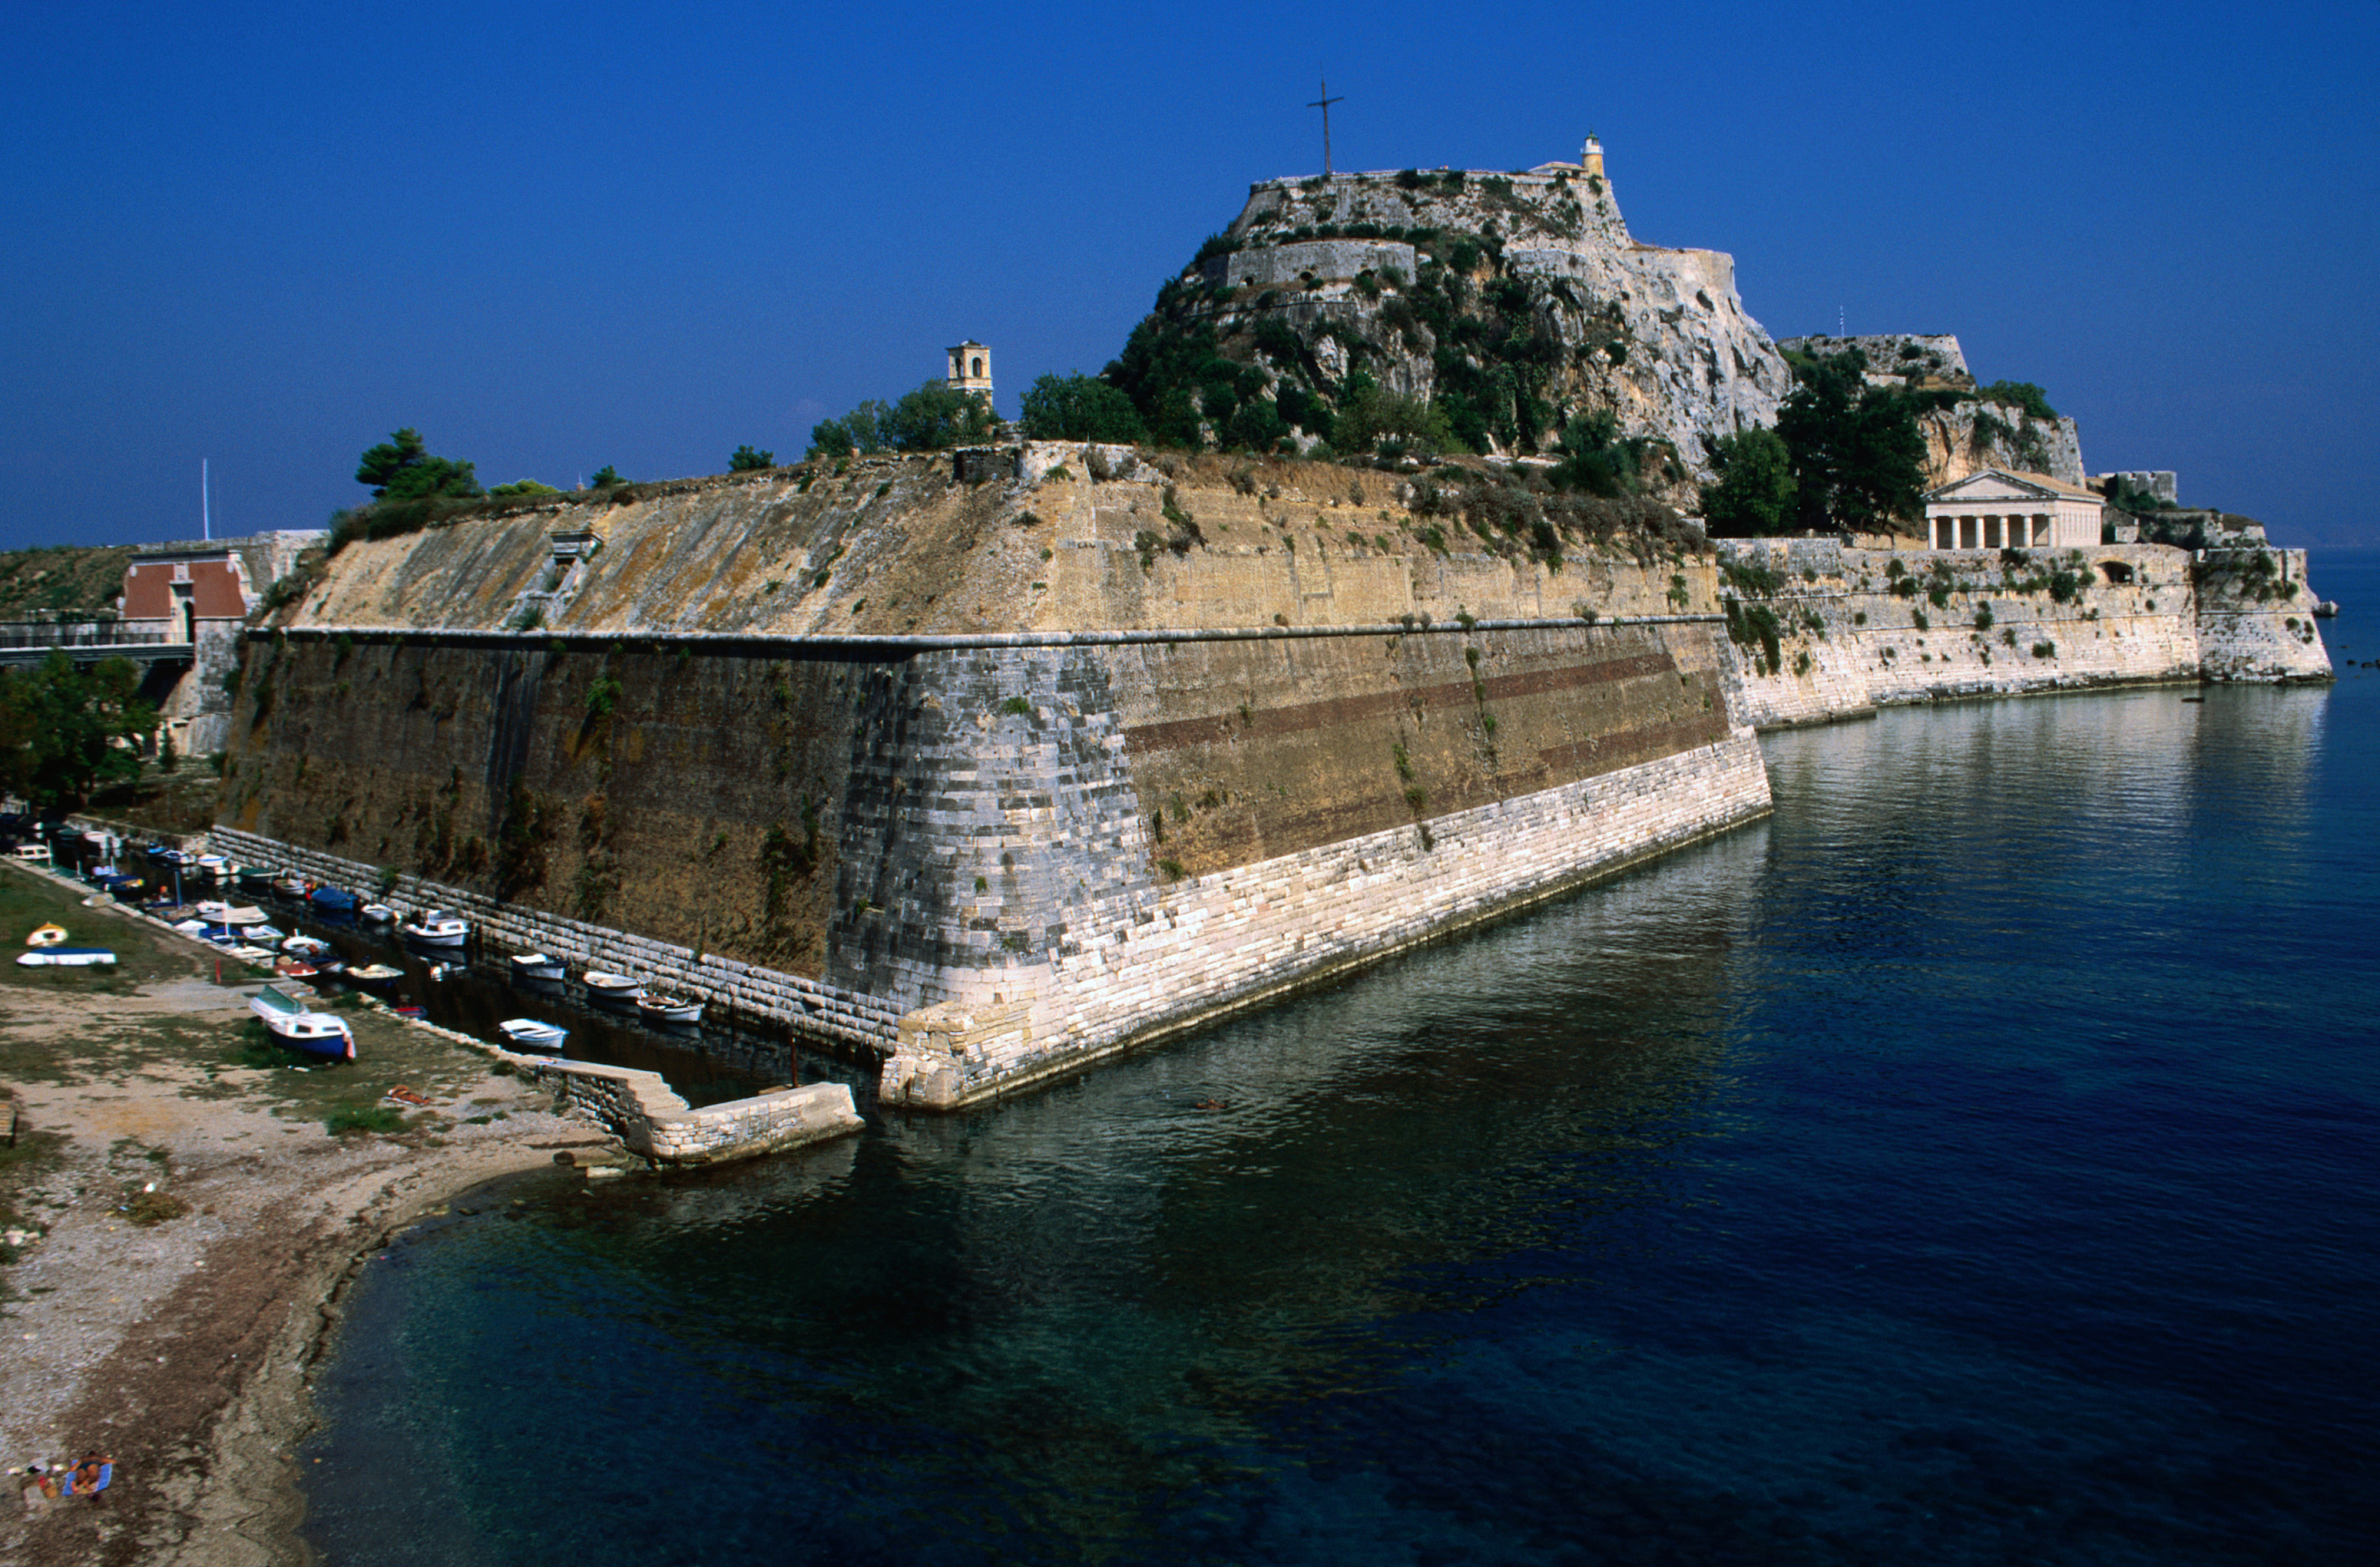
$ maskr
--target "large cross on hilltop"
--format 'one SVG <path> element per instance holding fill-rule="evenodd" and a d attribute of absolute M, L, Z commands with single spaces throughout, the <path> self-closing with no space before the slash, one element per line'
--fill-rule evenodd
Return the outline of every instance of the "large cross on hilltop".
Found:
<path fill-rule="evenodd" d="M 1319 108 L 1322 112 L 1322 126 L 1325 156 L 1324 165 L 1326 177 L 1332 172 L 1332 165 L 1328 117 L 1328 109 L 1331 104 L 1341 101 L 1343 97 L 1334 97 L 1328 94 L 1327 82 L 1325 77 L 1321 82 L 1321 97 L 1317 101 L 1306 106 Z"/>

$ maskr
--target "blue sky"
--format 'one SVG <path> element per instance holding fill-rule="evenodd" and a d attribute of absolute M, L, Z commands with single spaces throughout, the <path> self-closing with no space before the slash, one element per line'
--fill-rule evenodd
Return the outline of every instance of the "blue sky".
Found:
<path fill-rule="evenodd" d="M 940 347 L 970 335 L 995 347 L 1003 407 L 1039 372 L 1099 369 L 1199 240 L 1235 215 L 1252 180 L 1319 169 L 1316 74 L 1329 71 L 1339 168 L 1519 167 L 1572 154 L 1585 130 L 1601 134 L 1621 206 L 1639 239 L 1732 251 L 1746 307 L 1775 336 L 1834 328 L 1956 332 L 1979 376 L 2037 381 L 2080 425 L 2089 467 L 2176 467 L 2186 500 L 2262 516 L 2284 543 L 2376 545 L 2374 390 L 2380 326 L 2369 271 L 2380 246 L 2380 6 L 2269 4 L 1474 6 L 1348 5 L 757 7 L 744 4 L 34 7 L 16 0 L 0 98 L 0 190 L 16 217 L 0 266 L 0 547 L 194 535 L 200 459 L 212 460 L 218 531 L 313 526 L 366 494 L 351 479 L 359 451 L 406 424 L 493 483 L 526 476 L 565 486 L 607 462 L 639 478 L 719 471 L 741 442 L 797 456 L 817 419 L 941 373 Z"/>

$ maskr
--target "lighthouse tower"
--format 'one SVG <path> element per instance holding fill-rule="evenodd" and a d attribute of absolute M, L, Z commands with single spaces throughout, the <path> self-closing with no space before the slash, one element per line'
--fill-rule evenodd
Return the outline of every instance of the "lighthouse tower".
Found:
<path fill-rule="evenodd" d="M 1604 173 L 1603 149 L 1600 140 L 1591 131 L 1586 137 L 1583 144 L 1580 162 L 1584 174 L 1595 177 L 1602 177 Z"/>

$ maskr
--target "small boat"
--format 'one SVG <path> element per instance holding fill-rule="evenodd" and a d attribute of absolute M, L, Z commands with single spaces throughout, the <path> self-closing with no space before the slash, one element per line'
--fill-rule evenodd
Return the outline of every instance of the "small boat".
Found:
<path fill-rule="evenodd" d="M 636 1001 L 638 1013 L 647 1022 L 679 1024 L 700 1023 L 705 1004 L 701 998 L 680 993 L 655 991 L 645 993 Z"/>
<path fill-rule="evenodd" d="M 644 995 L 643 986 L 631 977 L 616 973 L 589 970 L 583 975 L 583 982 L 591 999 L 598 1002 L 626 1006 L 631 1004 Z"/>
<path fill-rule="evenodd" d="M 384 925 L 393 922 L 397 917 L 397 911 L 387 903 L 375 902 L 364 904 L 357 912 L 360 920 L 368 924 Z"/>
<path fill-rule="evenodd" d="M 65 942 L 69 934 L 65 927 L 52 922 L 37 926 L 26 937 L 26 944 L 30 947 L 53 947 Z"/>
<path fill-rule="evenodd" d="M 567 1031 L 556 1025 L 529 1018 L 515 1018 L 501 1022 L 497 1026 L 509 1042 L 521 1048 L 561 1051 L 567 1037 Z"/>
<path fill-rule="evenodd" d="M 515 979 L 561 982 L 565 976 L 563 961 L 539 952 L 513 955 L 509 960 L 510 969 Z"/>
<path fill-rule="evenodd" d="M 171 928 L 184 934 L 203 937 L 208 927 L 207 922 L 196 917 L 174 922 Z"/>
<path fill-rule="evenodd" d="M 240 870 L 234 879 L 234 884 L 240 893 L 250 896 L 268 895 L 275 889 L 275 872 L 265 868 L 251 868 Z"/>
<path fill-rule="evenodd" d="M 227 948 L 228 954 L 245 962 L 268 966 L 275 961 L 275 954 L 269 949 L 243 942 Z"/>
<path fill-rule="evenodd" d="M 347 971 L 347 964 L 342 960 L 334 956 L 318 960 L 313 963 L 318 977 L 332 978 L 344 977 Z"/>
<path fill-rule="evenodd" d="M 281 951 L 310 962 L 327 955 L 333 950 L 330 943 L 318 938 L 299 934 L 289 936 L 280 941 Z"/>
<path fill-rule="evenodd" d="M 274 964 L 275 974 L 286 979 L 309 981 L 318 977 L 319 971 L 302 959 L 285 956 Z"/>
<path fill-rule="evenodd" d="M 250 1008 L 280 1041 L 304 1053 L 332 1061 L 351 1061 L 356 1058 L 352 1033 L 346 1021 L 333 1014 L 313 1011 L 303 1000 L 268 983 L 250 1002 Z"/>
<path fill-rule="evenodd" d="M 456 962 L 443 962 L 429 966 L 427 973 L 428 978 L 434 982 L 467 974 L 467 964 Z"/>
<path fill-rule="evenodd" d="M 296 901 L 304 900 L 310 889 L 305 879 L 294 874 L 288 874 L 275 879 L 269 884 L 271 892 L 286 899 Z"/>
<path fill-rule="evenodd" d="M 399 925 L 400 934 L 407 942 L 421 945 L 443 947 L 462 947 L 468 939 L 470 928 L 468 922 L 443 910 L 431 908 L 415 920 Z"/>
<path fill-rule="evenodd" d="M 234 905 L 219 900 L 206 900 L 196 905 L 196 912 L 203 918 L 214 922 L 228 925 L 262 925 L 268 922 L 268 917 L 261 908 L 251 905 Z"/>
<path fill-rule="evenodd" d="M 148 852 L 149 858 L 161 863 L 175 866 L 183 866 L 191 863 L 193 857 L 181 849 L 161 845 L 150 847 Z"/>
<path fill-rule="evenodd" d="M 375 962 L 361 965 L 351 966 L 347 970 L 346 978 L 353 983 L 375 988 L 385 986 L 402 979 L 404 974 L 401 968 Z"/>
<path fill-rule="evenodd" d="M 212 853 L 197 855 L 193 863 L 196 867 L 219 878 L 225 876 L 229 870 L 229 863 L 226 857 Z"/>
<path fill-rule="evenodd" d="M 362 901 L 353 893 L 341 888 L 327 885 L 312 889 L 310 901 L 315 908 L 326 914 L 334 915 L 354 915 Z"/>
<path fill-rule="evenodd" d="M 104 948 L 58 945 L 33 949 L 23 954 L 16 960 L 20 966 L 81 966 L 112 965 L 118 961 L 113 950 Z"/>

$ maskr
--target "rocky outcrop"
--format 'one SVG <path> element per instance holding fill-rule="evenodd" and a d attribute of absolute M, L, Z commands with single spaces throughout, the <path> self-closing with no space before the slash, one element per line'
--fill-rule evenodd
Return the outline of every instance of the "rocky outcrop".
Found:
<path fill-rule="evenodd" d="M 1765 331 L 1743 309 L 1728 255 L 1644 245 L 1630 234 L 1597 154 L 1593 164 L 1555 163 L 1513 174 L 1443 170 L 1356 173 L 1255 184 L 1240 214 L 1165 294 L 1145 336 L 1210 331 L 1226 358 L 1258 371 L 1223 396 L 1192 391 L 1212 438 L 1229 441 L 1228 411 L 1257 398 L 1275 402 L 1303 444 L 1326 436 L 1353 371 L 1392 391 L 1438 404 L 1469 445 L 1495 452 L 1538 449 L 1575 414 L 1604 409 L 1616 417 L 1620 434 L 1674 447 L 1674 467 L 1652 478 L 1685 500 L 1707 470 L 1706 438 L 1773 422 L 1791 377 Z"/>

